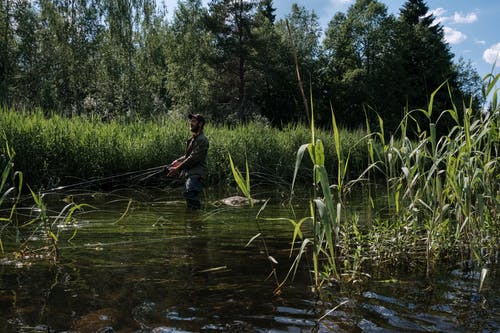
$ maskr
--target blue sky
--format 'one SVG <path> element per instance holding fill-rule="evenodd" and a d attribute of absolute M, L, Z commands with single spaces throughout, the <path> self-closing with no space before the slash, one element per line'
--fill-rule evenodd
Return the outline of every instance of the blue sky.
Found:
<path fill-rule="evenodd" d="M 481 77 L 491 72 L 496 58 L 498 59 L 493 73 L 498 74 L 500 67 L 500 22 L 500 0 L 428 0 L 426 2 L 429 9 L 444 28 L 445 38 L 456 58 L 462 57 L 467 60 L 469 58 Z M 274 5 L 277 9 L 277 17 L 283 17 L 290 12 L 292 4 L 295 2 L 309 10 L 313 10 L 318 16 L 323 30 L 336 12 L 346 12 L 349 7 L 355 0 L 310 0 L 306 1 L 274 0 Z M 405 2 L 404 0 L 378 0 L 386 5 L 390 14 L 399 15 L 399 11 Z"/>
<path fill-rule="evenodd" d="M 500 26 L 498 22 L 500 18 L 500 0 L 426 0 L 429 9 L 444 28 L 445 37 L 457 61 L 460 56 L 472 62 L 481 77 L 491 72 L 496 58 L 499 57 L 493 73 L 498 75 L 500 67 Z M 296 3 L 317 14 L 323 31 L 336 12 L 346 12 L 349 7 L 356 0 L 302 0 L 298 1 L 286 0 L 274 0 L 273 2 L 278 20 L 290 13 L 292 4 Z M 388 12 L 397 15 L 405 0 L 378 0 L 387 6 Z M 168 13 L 172 15 L 178 0 L 164 0 Z M 206 6 L 209 0 L 202 0 Z"/>

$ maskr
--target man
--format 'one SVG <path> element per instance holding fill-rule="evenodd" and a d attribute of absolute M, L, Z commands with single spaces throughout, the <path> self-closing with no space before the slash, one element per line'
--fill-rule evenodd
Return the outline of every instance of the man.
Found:
<path fill-rule="evenodd" d="M 203 116 L 199 114 L 189 114 L 188 117 L 190 121 L 190 129 L 192 133 L 191 138 L 187 140 L 185 155 L 180 157 L 172 162 L 169 167 L 167 176 L 171 177 L 180 174 L 186 177 L 184 196 L 189 209 L 201 209 L 200 193 L 202 189 L 202 182 L 206 179 L 208 172 L 207 158 L 209 146 L 209 142 L 203 131 L 205 120 Z"/>

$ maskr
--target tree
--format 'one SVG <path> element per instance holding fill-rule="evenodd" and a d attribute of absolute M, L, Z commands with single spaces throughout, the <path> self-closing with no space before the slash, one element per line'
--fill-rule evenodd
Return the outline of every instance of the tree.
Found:
<path fill-rule="evenodd" d="M 439 33 L 441 29 L 438 25 L 434 25 L 434 17 L 428 13 L 429 8 L 426 5 L 424 0 L 407 0 L 404 4 L 400 11 L 400 19 L 408 24 L 412 26 L 421 25 L 432 29 L 435 33 Z"/>
<path fill-rule="evenodd" d="M 222 113 L 218 118 L 227 117 L 235 108 L 238 121 L 245 121 L 251 111 L 249 107 L 250 102 L 247 98 L 247 75 L 250 70 L 248 60 L 253 48 L 253 43 L 252 28 L 254 23 L 253 18 L 257 4 L 254 0 L 213 0 L 210 4 L 210 13 L 209 28 L 215 37 L 216 55 L 212 60 L 212 64 L 218 75 L 217 84 L 217 101 L 218 107 Z"/>
<path fill-rule="evenodd" d="M 11 26 L 12 10 L 12 0 L 2 0 L 0 3 L 0 35 L 1 41 L 0 48 L 0 103 L 5 104 L 10 104 L 9 94 L 12 76 L 13 74 L 13 68 L 15 64 L 12 58 L 13 57 L 12 52 L 14 45 L 13 31 Z"/>
<path fill-rule="evenodd" d="M 323 45 L 326 57 L 326 78 L 330 97 L 334 102 L 340 122 L 351 127 L 359 126 L 364 123 L 364 110 L 373 110 L 377 112 L 368 112 L 373 125 L 378 124 L 377 115 L 382 117 L 387 135 L 394 133 L 405 115 L 405 110 L 426 109 L 432 92 L 446 81 L 454 93 L 463 96 L 458 76 L 452 61 L 453 56 L 444 40 L 443 29 L 429 13 L 424 1 L 418 0 L 408 0 L 401 10 L 399 18 L 388 16 L 386 6 L 375 0 L 357 0 L 348 10 L 346 15 L 339 13 L 334 16 L 328 27 Z M 434 115 L 430 121 L 435 122 L 441 110 L 451 107 L 447 89 L 442 89 L 434 98 Z M 438 129 L 442 134 L 453 124 L 450 117 L 440 117 Z M 423 125 L 422 113 L 413 112 L 414 117 Z"/>
<path fill-rule="evenodd" d="M 146 117 L 160 113 L 166 113 L 171 102 L 170 97 L 167 93 L 168 49 L 168 25 L 165 19 L 166 14 L 156 11 L 156 2 L 152 0 L 145 0 L 142 4 L 142 11 L 140 23 L 140 28 L 135 34 L 134 43 L 138 45 L 134 60 L 134 71 L 136 72 L 137 88 L 137 97 L 135 101 L 135 105 L 136 113 Z"/>
<path fill-rule="evenodd" d="M 472 111 L 479 111 L 485 102 L 482 98 L 481 88 L 482 86 L 482 79 L 474 67 L 470 60 L 465 60 L 464 58 L 460 57 L 457 62 L 453 64 L 453 70 L 456 74 L 457 91 L 454 91 L 455 95 L 454 103 L 460 110 L 463 104 L 467 107 L 472 106 Z"/>
<path fill-rule="evenodd" d="M 277 31 L 274 20 L 275 18 L 272 1 L 268 0 L 264 0 L 259 3 L 254 22 L 255 22 L 252 32 L 254 38 L 253 51 L 249 60 L 253 69 L 251 85 L 250 89 L 252 92 L 254 103 L 258 108 L 263 116 L 270 120 L 272 124 L 281 125 L 293 119 L 294 113 L 290 111 L 295 109 L 294 98 L 296 87 L 291 64 L 290 50 L 288 40 L 284 40 Z"/>
<path fill-rule="evenodd" d="M 279 35 L 283 43 L 286 47 L 285 54 L 287 55 L 286 62 L 288 65 L 288 74 L 286 77 L 289 82 L 286 86 L 294 102 L 294 108 L 289 107 L 283 111 L 289 113 L 282 118 L 286 121 L 307 119 L 305 107 L 297 81 L 294 56 L 296 54 L 297 62 L 302 82 L 307 99 L 309 99 L 308 91 L 316 92 L 321 90 L 321 76 L 320 59 L 321 51 L 319 42 L 319 38 L 321 34 L 317 15 L 313 12 L 309 12 L 306 8 L 293 3 L 291 13 L 277 23 L 276 28 Z M 320 117 L 321 112 L 318 112 L 317 119 Z"/>
<path fill-rule="evenodd" d="M 207 10 L 203 8 L 200 0 L 179 1 L 169 33 L 167 61 L 168 61 L 168 73 L 166 77 L 167 81 L 168 91 L 173 102 L 181 112 L 204 113 L 211 108 L 214 74 L 207 61 L 215 53 L 211 44 L 212 36 L 206 27 Z"/>
<path fill-rule="evenodd" d="M 256 20 L 264 19 L 272 25 L 274 25 L 275 20 L 276 16 L 274 13 L 276 10 L 273 6 L 273 1 L 271 0 L 261 0 L 258 5 L 257 15 L 255 16 L 259 17 L 261 17 Z"/>
<path fill-rule="evenodd" d="M 37 33 L 39 29 L 39 18 L 30 1 L 22 0 L 15 4 L 13 15 L 13 21 L 16 22 L 15 27 L 16 44 L 12 51 L 13 57 L 13 70 L 15 73 L 12 78 L 10 95 L 12 100 L 20 107 L 31 107 L 36 106 L 39 99 L 40 76 L 38 72 L 38 59 L 39 51 L 38 47 L 39 43 Z"/>
<path fill-rule="evenodd" d="M 456 87 L 456 74 L 453 70 L 453 56 L 444 40 L 444 34 L 442 26 L 434 21 L 434 17 L 428 12 L 428 8 L 423 0 L 408 0 L 400 11 L 399 22 L 399 35 L 394 49 L 396 61 L 401 61 L 401 66 L 405 71 L 405 96 L 409 111 L 418 108 L 426 109 L 432 92 L 447 80 L 452 87 Z M 449 96 L 446 89 L 442 89 L 436 96 L 434 107 L 435 111 L 433 121 L 437 119 L 439 110 L 443 110 L 450 106 Z M 440 123 L 444 132 L 448 126 L 444 120 Z"/>
<path fill-rule="evenodd" d="M 39 83 L 38 86 L 36 103 L 41 107 L 68 114 L 81 114 L 84 110 L 84 100 L 95 81 L 96 73 L 95 61 L 99 46 L 99 35 L 102 23 L 95 3 L 84 0 L 51 1 L 46 0 L 40 0 L 37 14 L 39 22 L 35 31 L 37 48 L 35 73 Z"/>
<path fill-rule="evenodd" d="M 391 42 L 393 38 L 393 19 L 387 15 L 387 7 L 376 0 L 357 0 L 348 10 L 347 15 L 340 13 L 336 14 L 329 24 L 323 45 L 327 59 L 326 81 L 329 85 L 329 98 L 333 103 L 338 120 L 345 126 L 352 127 L 358 127 L 364 124 L 365 118 L 364 109 L 369 108 L 382 112 L 388 107 L 381 98 L 392 81 L 381 80 L 385 74 L 387 58 L 391 51 Z"/>

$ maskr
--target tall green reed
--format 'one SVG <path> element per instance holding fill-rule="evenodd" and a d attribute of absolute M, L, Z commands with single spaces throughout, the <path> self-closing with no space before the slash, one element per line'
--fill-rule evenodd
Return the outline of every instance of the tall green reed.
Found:
<path fill-rule="evenodd" d="M 313 247 L 313 257 L 314 279 L 317 288 L 321 282 L 320 277 L 319 262 L 322 258 L 322 254 L 326 257 L 327 263 L 323 268 L 323 272 L 327 275 L 339 279 L 336 262 L 336 250 L 339 234 L 339 228 L 341 213 L 341 204 L 339 200 L 336 205 L 330 188 L 330 184 L 327 171 L 325 167 L 325 150 L 322 140 L 317 137 L 314 120 L 314 106 L 311 99 L 311 106 L 310 110 L 311 120 L 310 128 L 311 134 L 311 139 L 309 143 L 303 144 L 299 147 L 295 164 L 294 175 L 292 183 L 292 196 L 297 174 L 305 152 L 307 149 L 311 161 L 313 165 L 313 170 L 312 175 L 315 188 L 313 197 L 310 206 L 313 235 L 313 240 L 305 239 L 294 263 L 295 269 L 298 264 L 307 244 L 311 243 Z M 337 185 L 338 201 L 341 195 L 343 178 L 345 169 L 340 146 L 340 136 L 336 124 L 334 115 L 332 110 L 332 119 L 334 134 L 334 142 L 338 163 L 337 167 L 339 176 Z M 294 230 L 294 237 L 297 232 Z"/>
<path fill-rule="evenodd" d="M 311 203 L 312 239 L 299 230 L 302 223 L 290 220 L 294 227 L 294 242 L 297 235 L 303 241 L 290 271 L 295 271 L 308 246 L 313 245 L 312 253 L 315 285 L 320 286 L 324 281 L 349 276 L 351 281 L 362 272 L 362 263 L 368 258 L 391 258 L 397 262 L 404 258 L 418 262 L 424 257 L 426 272 L 430 274 L 434 262 L 445 255 L 465 249 L 471 251 L 474 261 L 484 265 L 498 249 L 500 193 L 499 171 L 500 111 L 493 86 L 498 80 L 498 75 L 494 77 L 486 76 L 484 92 L 493 94 L 490 111 L 473 110 L 471 102 L 460 110 L 453 104 L 451 109 L 440 112 L 438 117 L 434 117 L 433 102 L 435 94 L 444 87 L 445 83 L 432 92 L 427 109 L 409 110 L 398 128 L 400 132 L 387 139 L 382 119 L 377 115 L 379 129 L 372 132 L 368 120 L 365 144 L 369 165 L 354 181 L 344 182 L 349 166 L 349 153 L 345 157 L 342 148 L 342 140 L 332 111 L 332 134 L 337 165 L 336 183 L 331 185 L 324 164 L 326 153 L 322 141 L 317 138 L 314 123 L 314 110 L 311 106 L 312 121 L 310 130 L 311 136 L 310 142 L 301 145 L 297 152 L 292 187 L 292 196 L 296 176 L 304 154 L 308 152 L 313 165 L 313 180 L 315 190 Z M 343 210 L 351 203 L 342 195 L 350 186 L 366 180 L 367 175 L 369 183 L 372 178 L 385 185 L 385 201 L 376 200 L 376 191 L 369 190 L 369 208 L 383 208 L 368 215 L 370 219 L 363 226 L 359 224 L 359 215 L 354 213 L 349 220 Z M 455 125 L 446 135 L 437 135 L 442 120 L 447 114 L 455 121 Z M 408 137 L 409 125 L 416 129 L 416 139 Z M 343 269 L 337 263 L 344 257 Z"/>
<path fill-rule="evenodd" d="M 146 121 L 126 122 L 114 121 L 106 122 L 90 117 L 80 117 L 66 118 L 55 115 L 46 114 L 40 110 L 20 112 L 0 107 L 0 126 L 5 132 L 10 144 L 16 151 L 15 162 L 18 169 L 24 173 L 25 178 L 34 188 L 51 187 L 79 182 L 83 180 L 102 178 L 127 172 L 141 170 L 165 164 L 184 153 L 184 144 L 190 133 L 187 121 L 166 116 Z M 205 131 L 210 140 L 208 184 L 228 184 L 232 178 L 228 157 L 230 151 L 235 165 L 244 165 L 246 158 L 252 171 L 253 183 L 277 186 L 290 186 L 294 169 L 295 153 L 298 146 L 310 137 L 308 128 L 301 125 L 290 125 L 282 129 L 273 128 L 263 123 L 251 123 L 232 127 L 207 123 Z M 364 168 L 363 153 L 360 147 L 354 155 L 354 162 L 348 171 L 351 175 Z M 317 134 L 322 140 L 327 150 L 333 149 L 334 142 L 328 132 L 319 130 Z M 342 131 L 347 143 L 358 141 L 363 133 Z M 309 181 L 305 175 L 308 165 L 299 170 L 297 177 L 298 182 Z M 326 156 L 325 165 L 328 171 L 335 169 L 333 156 Z M 158 183 L 162 184 L 159 176 Z"/>
<path fill-rule="evenodd" d="M 4 151 L 0 153 L 0 165 L 3 166 L 2 176 L 0 184 L 0 207 L 5 206 L 5 201 L 9 207 L 7 216 L 0 216 L 1 230 L 3 231 L 8 224 L 12 223 L 17 206 L 19 202 L 22 191 L 23 181 L 23 176 L 22 172 L 14 171 L 14 167 L 13 158 L 15 153 L 6 142 Z M 0 250 L 3 255 L 4 253 L 4 249 L 2 239 L 2 234 L 0 231 Z M 19 234 L 16 228 L 16 239 L 19 239 Z M 13 201 L 9 202 L 9 201 L 13 196 Z"/>
<path fill-rule="evenodd" d="M 41 230 L 49 244 L 45 257 L 49 257 L 53 259 L 57 259 L 58 253 L 58 244 L 61 223 L 67 225 L 73 222 L 75 212 L 91 206 L 84 204 L 77 205 L 73 202 L 65 206 L 55 217 L 49 216 L 48 211 L 43 194 L 37 194 L 28 186 L 34 205 L 31 207 L 32 217 L 28 219 L 17 216 L 17 210 L 21 200 L 21 196 L 23 192 L 24 180 L 23 173 L 19 171 L 15 171 L 15 166 L 13 161 L 15 154 L 14 150 L 10 147 L 8 141 L 5 139 L 5 146 L 2 150 L 0 156 L 0 161 L 3 166 L 3 170 L 0 185 L 0 208 L 2 208 L 2 213 L 0 216 L 0 248 L 2 255 L 6 255 L 2 240 L 4 230 L 13 230 L 15 234 L 16 251 L 23 252 L 30 248 L 29 243 L 31 238 L 28 234 L 35 235 Z M 70 241 L 76 236 L 76 228 L 74 234 L 67 240 Z M 7 215 L 3 213 L 6 206 Z"/>
<path fill-rule="evenodd" d="M 472 109 L 472 103 L 463 106 L 462 112 L 453 104 L 451 109 L 442 111 L 436 121 L 433 121 L 433 98 L 438 91 L 443 88 L 444 84 L 435 90 L 431 96 L 428 108 L 409 111 L 400 126 L 400 140 L 392 140 L 388 146 L 383 139 L 383 131 L 375 133 L 384 147 L 384 156 L 378 160 L 372 158 L 372 163 L 378 163 L 378 168 L 383 170 L 386 177 L 388 205 L 393 216 L 389 219 L 394 237 L 402 247 L 400 250 L 404 251 L 411 247 L 414 252 L 425 254 L 428 273 L 434 260 L 440 257 L 441 253 L 455 250 L 461 247 L 465 247 L 472 251 L 477 261 L 484 261 L 478 249 L 486 245 L 492 246 L 498 239 L 498 227 L 499 182 L 498 127 L 500 111 L 495 101 L 490 111 L 486 112 Z M 417 124 L 417 140 L 412 140 L 405 134 L 409 122 L 415 121 L 417 113 L 423 115 L 428 124 Z M 440 137 L 436 135 L 441 119 L 446 115 L 450 115 L 456 125 L 446 134 Z M 498 75 L 482 90 L 486 93 L 492 92 L 492 84 L 498 80 Z M 369 156 L 373 154 L 368 146 Z"/>
<path fill-rule="evenodd" d="M 248 200 L 251 206 L 253 207 L 253 200 L 251 196 L 250 175 L 248 163 L 248 161 L 247 160 L 245 164 L 246 170 L 245 177 L 243 177 L 243 176 L 237 167 L 235 167 L 230 153 L 229 155 L 229 159 L 232 172 L 234 178 L 239 188 L 242 192 L 243 194 Z"/>

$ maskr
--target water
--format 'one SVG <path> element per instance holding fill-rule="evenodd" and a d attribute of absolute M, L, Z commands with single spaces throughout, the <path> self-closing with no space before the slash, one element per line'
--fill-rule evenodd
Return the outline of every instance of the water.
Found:
<path fill-rule="evenodd" d="M 260 206 L 236 208 L 210 204 L 200 213 L 187 212 L 178 189 L 161 191 L 120 191 L 104 194 L 78 194 L 50 197 L 50 207 L 62 208 L 65 200 L 91 204 L 96 208 L 78 214 L 72 226 L 60 225 L 59 259 L 56 265 L 46 260 L 36 260 L 33 253 L 25 252 L 25 258 L 3 257 L 0 267 L 0 332 L 9 332 L 498 332 L 500 328 L 500 294 L 497 287 L 498 277 L 496 269 L 490 270 L 482 291 L 478 292 L 479 272 L 452 265 L 443 265 L 428 279 L 423 273 L 410 270 L 388 271 L 381 268 L 370 273 L 373 278 L 361 283 L 329 286 L 323 290 L 321 301 L 311 291 L 311 278 L 306 268 L 299 270 L 294 280 L 276 292 L 276 281 L 271 272 L 275 268 L 278 277 L 283 280 L 293 259 L 288 257 L 293 230 L 288 221 L 255 221 Z M 291 217 L 290 210 L 283 203 L 278 190 L 259 194 L 272 199 L 261 216 L 272 217 Z M 208 190 L 206 200 L 211 203 L 225 194 Z M 307 214 L 307 200 L 295 207 L 298 216 Z M 3 232 L 4 247 L 9 249 L 8 232 Z M 247 244 L 257 233 L 262 233 L 251 244 Z M 268 254 L 279 262 L 274 265 L 268 258 Z M 67 242 L 76 228 L 77 233 L 71 242 Z"/>

